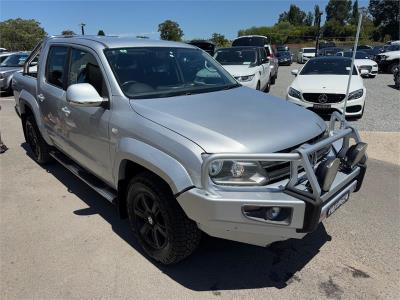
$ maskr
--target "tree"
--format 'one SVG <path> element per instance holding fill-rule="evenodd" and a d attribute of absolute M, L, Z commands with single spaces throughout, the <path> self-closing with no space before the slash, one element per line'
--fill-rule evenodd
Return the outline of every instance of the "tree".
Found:
<path fill-rule="evenodd" d="M 353 24 L 357 24 L 358 22 L 359 17 L 358 4 L 358 0 L 354 0 L 356 1 L 353 3 L 351 18 L 351 23 Z"/>
<path fill-rule="evenodd" d="M 105 34 L 103 30 L 99 30 L 97 34 L 99 36 L 105 36 Z"/>
<path fill-rule="evenodd" d="M 184 34 L 178 23 L 170 20 L 167 20 L 162 23 L 158 25 L 158 30 L 160 33 L 160 38 L 164 40 L 181 41 Z"/>
<path fill-rule="evenodd" d="M 351 0 L 329 0 L 329 1 L 325 9 L 326 11 L 326 21 L 336 20 L 341 26 L 345 25 L 348 21 L 350 19 L 351 11 Z"/>
<path fill-rule="evenodd" d="M 390 39 L 397 40 L 399 39 L 400 5 L 400 1 L 372 0 L 371 0 L 368 9 L 373 19 L 373 22 L 377 29 L 380 34 L 380 38 L 382 41 L 385 35 L 389 35 Z"/>
<path fill-rule="evenodd" d="M 315 5 L 314 10 L 314 26 L 318 26 L 319 22 L 320 22 L 320 18 L 321 12 L 319 5 Z"/>
<path fill-rule="evenodd" d="M 210 40 L 218 47 L 228 47 L 230 44 L 229 40 L 225 38 L 225 36 L 221 34 L 217 33 L 213 33 L 211 38 Z"/>
<path fill-rule="evenodd" d="M 9 50 L 32 50 L 37 43 L 44 38 L 47 34 L 43 28 L 41 27 L 39 22 L 33 19 L 24 19 L 19 18 L 15 19 L 9 19 L 0 23 L 0 46 Z"/>
<path fill-rule="evenodd" d="M 314 17 L 312 13 L 313 12 L 308 12 L 305 22 L 306 25 L 308 26 L 312 26 L 313 24 Z"/>
<path fill-rule="evenodd" d="M 64 35 L 69 36 L 76 35 L 74 31 L 67 29 L 68 30 L 63 30 L 61 34 Z"/>
<path fill-rule="evenodd" d="M 279 15 L 278 23 L 283 22 L 288 22 L 292 25 L 301 25 L 305 24 L 305 23 L 307 16 L 305 12 L 301 10 L 297 5 L 292 4 L 287 12 L 283 12 L 283 13 Z"/>

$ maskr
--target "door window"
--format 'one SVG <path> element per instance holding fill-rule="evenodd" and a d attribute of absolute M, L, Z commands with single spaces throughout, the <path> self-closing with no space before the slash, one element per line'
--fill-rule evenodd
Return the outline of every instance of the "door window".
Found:
<path fill-rule="evenodd" d="M 265 49 L 263 48 L 261 49 L 260 50 L 260 57 L 263 64 L 266 63 L 267 59 L 267 55 Z"/>
<path fill-rule="evenodd" d="M 77 49 L 71 49 L 71 57 L 69 73 L 68 80 L 68 86 L 73 84 L 82 83 L 89 83 L 96 89 L 100 96 L 104 97 L 108 97 L 107 89 L 101 70 L 94 56 L 88 52 L 83 50 Z"/>
<path fill-rule="evenodd" d="M 64 88 L 65 76 L 65 71 L 67 63 L 68 54 L 68 48 L 59 46 L 52 46 L 49 50 L 47 61 L 46 72 L 46 80 L 47 82 L 60 88 Z"/>

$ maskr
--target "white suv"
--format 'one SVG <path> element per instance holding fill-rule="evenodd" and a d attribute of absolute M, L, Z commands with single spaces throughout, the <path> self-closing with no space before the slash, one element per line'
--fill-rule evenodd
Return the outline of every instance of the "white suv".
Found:
<path fill-rule="evenodd" d="M 298 63 L 304 63 L 310 59 L 314 57 L 315 57 L 315 53 L 316 49 L 311 47 L 307 48 L 301 48 L 298 54 Z"/>

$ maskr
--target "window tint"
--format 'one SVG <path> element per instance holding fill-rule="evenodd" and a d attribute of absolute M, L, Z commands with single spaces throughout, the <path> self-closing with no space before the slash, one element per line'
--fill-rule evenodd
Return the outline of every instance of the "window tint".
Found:
<path fill-rule="evenodd" d="M 50 48 L 47 61 L 46 74 L 46 78 L 47 82 L 56 86 L 63 88 L 65 80 L 65 70 L 67 59 L 68 48 L 66 47 L 54 46 Z"/>
<path fill-rule="evenodd" d="M 300 75 L 348 75 L 350 69 L 351 63 L 351 59 L 335 58 L 336 59 L 313 59 L 308 61 L 301 71 Z M 353 75 L 358 75 L 355 65 L 353 68 Z"/>
<path fill-rule="evenodd" d="M 102 97 L 107 97 L 107 90 L 104 79 L 101 72 L 100 68 L 94 56 L 88 52 L 78 49 L 71 49 L 71 56 L 70 69 L 68 79 L 68 86 L 73 84 L 80 83 L 88 83 L 92 85 Z"/>
<path fill-rule="evenodd" d="M 267 55 L 265 49 L 260 49 L 260 57 L 261 61 L 264 61 L 264 64 L 267 58 Z"/>

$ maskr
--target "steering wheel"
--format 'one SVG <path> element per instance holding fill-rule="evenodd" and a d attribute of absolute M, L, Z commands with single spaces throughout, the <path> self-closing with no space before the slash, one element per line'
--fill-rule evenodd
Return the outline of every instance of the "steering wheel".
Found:
<path fill-rule="evenodd" d="M 128 85 L 137 83 L 137 81 L 131 80 L 129 81 L 127 81 L 122 84 L 121 87 L 122 88 Z"/>

